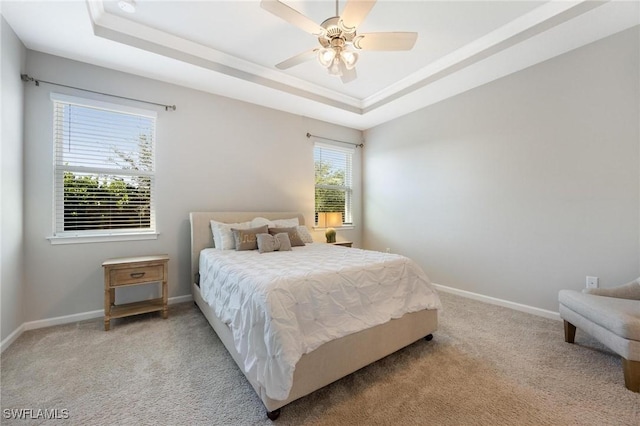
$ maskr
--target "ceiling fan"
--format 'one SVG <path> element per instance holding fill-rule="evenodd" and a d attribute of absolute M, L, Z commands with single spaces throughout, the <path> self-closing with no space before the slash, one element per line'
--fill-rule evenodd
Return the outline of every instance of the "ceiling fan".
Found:
<path fill-rule="evenodd" d="M 408 50 L 412 49 L 417 39 L 418 34 L 414 32 L 399 32 L 357 33 L 357 28 L 367 16 L 377 0 L 347 0 L 343 13 L 339 16 L 338 0 L 336 0 L 335 16 L 329 18 L 319 24 L 278 0 L 261 0 L 261 7 L 271 13 L 313 35 L 318 37 L 320 46 L 294 56 L 276 65 L 276 68 L 284 70 L 302 63 L 316 57 L 322 66 L 326 67 L 330 75 L 339 76 L 344 84 L 354 80 L 357 76 L 355 66 L 359 56 L 358 50 L 391 51 Z"/>

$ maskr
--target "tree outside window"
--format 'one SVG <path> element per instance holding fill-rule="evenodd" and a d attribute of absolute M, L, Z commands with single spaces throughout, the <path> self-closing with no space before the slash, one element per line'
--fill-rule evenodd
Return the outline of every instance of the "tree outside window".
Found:
<path fill-rule="evenodd" d="M 318 213 L 329 212 L 340 212 L 342 215 L 343 223 L 352 223 L 351 212 L 352 184 L 351 172 L 352 168 L 352 150 L 324 145 L 317 144 L 314 148 L 315 178 L 315 202 L 316 224 L 318 221 Z"/>

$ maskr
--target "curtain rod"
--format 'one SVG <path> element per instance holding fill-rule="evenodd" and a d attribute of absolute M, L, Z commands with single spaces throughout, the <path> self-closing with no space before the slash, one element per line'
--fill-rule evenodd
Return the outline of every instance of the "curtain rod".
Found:
<path fill-rule="evenodd" d="M 365 144 L 361 143 L 359 144 L 351 142 L 333 139 L 320 136 L 311 134 L 312 133 L 307 133 L 306 136 L 308 138 L 314 137 L 320 139 L 331 141 L 348 144 L 353 145 L 357 147 L 363 148 Z"/>
<path fill-rule="evenodd" d="M 21 74 L 21 80 L 24 82 L 34 82 L 37 87 L 42 83 L 84 91 L 101 95 L 134 101 L 164 107 L 166 111 L 176 111 L 176 105 L 167 105 L 148 101 L 116 95 L 91 90 L 73 86 L 66 85 L 62 84 L 38 79 L 33 78 L 26 74 Z"/>

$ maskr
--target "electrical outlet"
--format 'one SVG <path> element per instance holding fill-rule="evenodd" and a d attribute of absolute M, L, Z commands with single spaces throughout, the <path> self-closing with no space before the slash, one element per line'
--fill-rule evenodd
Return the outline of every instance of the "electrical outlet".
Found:
<path fill-rule="evenodd" d="M 599 284 L 598 281 L 599 281 L 598 277 L 588 276 L 586 278 L 586 288 L 598 288 Z"/>
<path fill-rule="evenodd" d="M 386 253 L 391 253 L 390 247 L 389 249 L 388 246 L 385 250 Z"/>

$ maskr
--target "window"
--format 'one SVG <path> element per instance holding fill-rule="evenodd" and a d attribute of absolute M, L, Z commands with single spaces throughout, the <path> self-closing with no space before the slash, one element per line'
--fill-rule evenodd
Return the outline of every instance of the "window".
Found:
<path fill-rule="evenodd" d="M 315 217 L 317 226 L 324 226 L 318 221 L 320 213 L 337 212 L 341 213 L 343 224 L 352 224 L 352 160 L 354 149 L 345 148 L 333 145 L 316 143 L 314 147 L 315 179 Z"/>
<path fill-rule="evenodd" d="M 54 200 L 55 206 L 55 237 L 103 236 L 142 233 L 155 233 L 154 182 L 155 113 L 123 106 L 61 95 L 52 94 L 54 116 L 55 166 Z"/>

